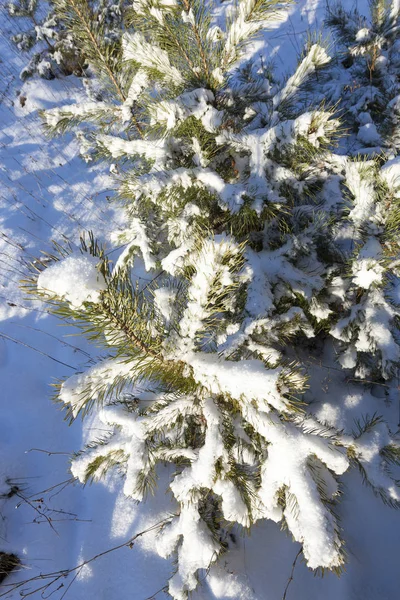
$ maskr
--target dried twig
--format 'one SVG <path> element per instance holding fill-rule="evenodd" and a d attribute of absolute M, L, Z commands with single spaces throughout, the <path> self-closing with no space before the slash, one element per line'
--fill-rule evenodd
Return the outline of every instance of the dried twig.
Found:
<path fill-rule="evenodd" d="M 125 547 L 132 548 L 136 540 L 146 534 L 159 528 L 170 521 L 175 515 L 171 515 L 140 532 L 120 544 L 101 552 L 70 569 L 66 569 L 48 573 L 43 573 L 25 580 L 11 584 L 6 584 L 2 585 L 8 589 L 0 594 L 0 598 L 6 597 L 12 592 L 19 590 L 19 597 L 26 598 L 40 592 L 43 597 L 45 590 L 49 592 L 46 597 L 59 590 L 64 589 L 64 592 L 60 599 L 64 597 L 81 570 L 87 565 L 97 560 L 102 557 Z M 43 581 L 47 582 L 42 585 L 36 585 L 33 590 L 26 587 L 31 586 L 37 582 Z M 68 582 L 66 590 L 63 581 L 71 575 L 73 575 L 72 580 Z M 56 589 L 50 592 L 50 588 L 58 582 L 60 582 Z"/>
<path fill-rule="evenodd" d="M 283 596 L 282 595 L 282 600 L 286 600 L 289 587 L 294 577 L 294 573 L 297 561 L 303 550 L 303 549 L 302 545 L 301 547 L 297 553 L 293 562 L 292 567 L 291 573 L 286 585 Z"/>
<path fill-rule="evenodd" d="M 163 592 L 167 593 L 168 591 L 168 586 L 164 586 L 161 588 L 150 596 L 149 596 L 144 600 L 154 600 L 158 594 L 162 593 Z"/>
<path fill-rule="evenodd" d="M 19 492 L 15 492 L 16 496 L 21 499 L 21 503 L 17 504 L 16 508 L 19 508 L 22 504 L 24 502 L 30 506 L 38 515 L 46 521 L 57 536 L 59 536 L 58 532 L 55 528 L 53 524 L 52 519 L 43 511 L 39 508 L 40 504 L 38 506 L 33 503 L 36 501 L 32 501 Z M 37 521 L 33 521 L 39 523 L 44 521 Z"/>
<path fill-rule="evenodd" d="M 72 454 L 69 452 L 53 451 L 37 448 L 32 448 L 26 451 L 25 452 L 25 453 L 36 452 L 44 453 L 48 455 L 48 456 L 55 455 L 64 455 L 69 456 Z"/>
<path fill-rule="evenodd" d="M 54 357 L 28 344 L 3 333 L 4 332 L 0 332 L 0 337 L 30 349 L 60 364 L 76 371 L 76 367 L 70 365 L 61 361 Z"/>

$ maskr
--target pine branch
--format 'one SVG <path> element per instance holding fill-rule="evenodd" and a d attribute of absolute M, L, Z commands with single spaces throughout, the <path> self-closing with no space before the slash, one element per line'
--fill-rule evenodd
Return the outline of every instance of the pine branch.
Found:
<path fill-rule="evenodd" d="M 78 0 L 66 0 L 66 5 L 72 9 L 75 13 L 92 43 L 96 53 L 100 61 L 103 65 L 119 96 L 122 102 L 125 102 L 126 98 L 118 82 L 117 81 L 109 62 L 103 52 L 101 47 L 92 30 L 91 23 L 92 21 L 87 12 L 86 14 L 80 5 Z"/>
<path fill-rule="evenodd" d="M 94 25 L 94 16 L 91 11 L 87 0 L 56 0 L 56 8 L 64 18 L 73 33 L 77 33 L 77 37 L 89 59 L 93 58 L 96 66 L 100 68 L 106 75 L 113 86 L 122 104 L 126 101 L 126 96 L 120 84 L 114 71 L 115 67 L 115 62 L 110 59 L 99 37 L 101 30 L 98 31 Z M 141 126 L 134 115 L 132 115 L 134 125 L 140 137 L 144 137 L 143 131 Z M 78 27 L 78 34 L 74 27 Z"/>
<path fill-rule="evenodd" d="M 193 31 L 196 42 L 200 55 L 206 79 L 206 80 L 210 86 L 211 77 L 207 59 L 206 52 L 202 38 L 203 36 L 198 23 L 198 13 L 197 6 L 191 3 L 191 0 L 181 0 L 185 11 L 188 16 L 189 24 Z"/>

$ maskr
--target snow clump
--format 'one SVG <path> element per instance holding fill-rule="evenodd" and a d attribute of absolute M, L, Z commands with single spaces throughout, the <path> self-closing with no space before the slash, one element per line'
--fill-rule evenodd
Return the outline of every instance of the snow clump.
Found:
<path fill-rule="evenodd" d="M 49 293 L 66 300 L 74 307 L 79 308 L 86 302 L 98 303 L 100 296 L 100 292 L 106 290 L 107 286 L 104 277 L 97 269 L 99 261 L 98 257 L 78 255 L 71 255 L 63 260 L 56 262 L 47 268 L 39 275 L 37 284 L 39 290 Z"/>

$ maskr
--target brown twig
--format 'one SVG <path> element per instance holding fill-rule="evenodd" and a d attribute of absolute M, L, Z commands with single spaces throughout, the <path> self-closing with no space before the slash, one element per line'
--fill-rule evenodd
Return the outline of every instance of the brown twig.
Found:
<path fill-rule="evenodd" d="M 27 503 L 35 512 L 46 521 L 57 536 L 59 536 L 58 532 L 55 528 L 53 524 L 52 519 L 42 511 L 32 502 L 29 499 L 19 492 L 15 492 L 16 496 L 21 499 L 21 503 L 17 504 L 16 508 L 19 508 L 23 502 Z M 37 521 L 37 520 L 34 522 L 39 523 L 44 521 Z"/>
<path fill-rule="evenodd" d="M 289 587 L 294 577 L 294 573 L 297 561 L 303 550 L 303 549 L 302 545 L 301 547 L 297 553 L 293 562 L 290 576 L 287 582 L 282 599 L 282 600 L 286 600 Z"/>
<path fill-rule="evenodd" d="M 76 481 L 77 481 L 77 478 L 73 477 L 56 484 L 51 486 L 47 489 L 36 492 L 30 496 L 26 496 L 30 499 L 53 491 L 54 490 L 58 488 L 60 488 L 59 490 L 50 496 L 49 495 L 49 500 L 50 500 L 61 492 L 69 485 L 70 485 Z"/>
<path fill-rule="evenodd" d="M 158 594 L 159 594 L 163 592 L 167 593 L 168 591 L 168 586 L 164 586 L 158 590 L 154 593 L 146 598 L 145 600 L 154 600 Z"/>
<path fill-rule="evenodd" d="M 44 453 L 48 455 L 48 456 L 55 455 L 63 455 L 70 456 L 71 453 L 69 452 L 63 452 L 51 451 L 43 449 L 37 448 L 32 448 L 26 451 L 25 452 L 25 453 L 29 453 L 34 451 Z"/>

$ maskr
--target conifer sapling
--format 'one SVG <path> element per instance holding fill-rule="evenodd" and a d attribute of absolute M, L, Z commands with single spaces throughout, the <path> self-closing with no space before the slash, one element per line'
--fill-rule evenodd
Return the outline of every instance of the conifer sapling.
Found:
<path fill-rule="evenodd" d="M 390 217 L 380 217 L 380 203 L 391 197 L 397 207 L 397 191 L 381 172 L 373 188 L 370 211 L 363 212 L 354 182 L 363 164 L 332 154 L 340 124 L 333 112 L 322 105 L 306 112 L 296 96 L 301 86 L 331 60 L 321 44 L 309 44 L 294 74 L 282 85 L 275 81 L 269 65 L 259 56 L 245 57 L 248 45 L 286 6 L 275 0 L 243 0 L 225 7 L 218 20 L 211 6 L 199 0 L 138 0 L 133 3 L 122 45 L 104 47 L 98 28 L 85 18 L 85 0 L 57 0 L 58 8 L 77 36 L 103 90 L 102 101 L 57 108 L 43 113 L 48 129 L 54 133 L 76 128 L 87 158 L 103 158 L 119 164 L 119 199 L 125 213 L 125 229 L 115 232 L 114 241 L 125 247 L 113 266 L 101 246 L 92 236 L 78 249 L 57 247 L 55 253 L 35 262 L 28 287 L 48 301 L 54 312 L 81 328 L 85 336 L 105 349 L 101 361 L 59 384 L 58 397 L 73 418 L 94 410 L 110 432 L 101 440 L 95 439 L 72 459 L 72 473 L 82 482 L 102 477 L 113 466 L 124 473 L 124 492 L 139 502 L 155 487 L 159 464 L 172 463 L 177 467 L 169 485 L 178 510 L 158 536 L 157 549 L 161 556 L 177 555 L 177 568 L 168 585 L 172 598 L 183 599 L 196 587 L 199 570 L 208 568 L 226 548 L 223 532 L 233 524 L 246 528 L 264 517 L 282 523 L 302 546 L 308 566 L 340 572 L 346 557 L 335 505 L 340 493 L 340 476 L 353 464 L 382 499 L 397 507 L 400 497 L 388 466 L 399 461 L 400 452 L 384 421 L 376 418 L 360 422 L 357 431 L 340 431 L 318 420 L 302 397 L 307 385 L 306 364 L 302 362 L 302 348 L 311 342 L 322 347 L 340 338 L 342 369 L 359 369 L 366 362 L 389 380 L 398 361 L 397 336 L 385 343 L 373 339 L 377 318 L 388 337 L 397 317 L 384 289 L 389 272 L 397 277 L 396 266 L 376 250 L 389 242 Z M 344 233 L 353 223 L 361 239 L 351 255 Z M 344 307 L 349 316 L 339 317 Z"/>

